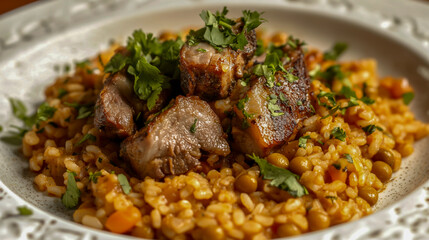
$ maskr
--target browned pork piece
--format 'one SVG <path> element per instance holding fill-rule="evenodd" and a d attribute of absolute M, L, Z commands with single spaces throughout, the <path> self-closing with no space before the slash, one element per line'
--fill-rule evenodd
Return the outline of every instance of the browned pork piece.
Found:
<path fill-rule="evenodd" d="M 228 47 L 219 52 L 209 44 L 204 42 L 191 46 L 187 43 L 183 46 L 180 53 L 181 87 L 185 94 L 190 95 L 196 95 L 203 99 L 208 101 L 227 98 L 235 84 L 236 80 L 242 77 L 244 68 L 247 63 L 253 56 L 256 49 L 256 35 L 254 30 L 245 34 L 248 43 L 243 50 L 234 50 Z"/>
<path fill-rule="evenodd" d="M 119 72 L 110 76 L 105 82 L 103 88 L 98 97 L 96 102 L 94 122 L 96 127 L 103 131 L 106 136 L 124 138 L 132 135 L 136 130 L 136 125 L 134 120 L 140 112 L 140 116 L 142 119 L 146 119 L 150 114 L 157 112 L 162 109 L 162 108 L 168 100 L 169 90 L 165 90 L 160 94 L 156 104 L 151 111 L 148 110 L 146 101 L 141 100 L 134 94 L 133 85 L 133 81 L 129 79 L 124 73 Z"/>
<path fill-rule="evenodd" d="M 254 153 L 260 156 L 267 156 L 273 148 L 277 147 L 294 138 L 297 132 L 302 127 L 302 121 L 312 114 L 309 92 L 310 82 L 304 61 L 303 54 L 300 49 L 291 49 L 288 45 L 284 50 L 290 59 L 283 67 L 296 77 L 289 76 L 280 70 L 275 74 L 273 87 L 267 86 L 265 77 L 252 76 L 248 89 L 234 108 L 235 116 L 233 120 L 232 134 L 234 139 L 234 145 L 243 152 L 250 154 Z"/>
<path fill-rule="evenodd" d="M 210 153 L 225 156 L 230 153 L 230 148 L 221 127 L 219 119 L 207 103 L 195 96 L 188 97 L 178 96 L 174 101 L 169 108 L 163 111 L 148 124 L 148 126 L 140 130 L 134 135 L 124 140 L 121 145 L 121 156 L 129 161 L 136 172 L 142 177 L 149 176 L 156 179 L 162 178 L 168 175 L 176 175 L 185 173 L 200 164 L 199 160 L 202 154 L 201 150 Z"/>

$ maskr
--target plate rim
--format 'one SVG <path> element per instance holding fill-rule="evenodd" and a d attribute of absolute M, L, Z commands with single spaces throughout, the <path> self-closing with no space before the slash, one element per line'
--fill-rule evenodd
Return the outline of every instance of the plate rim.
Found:
<path fill-rule="evenodd" d="M 8 199 L 15 206 L 19 206 L 23 204 L 30 207 L 36 213 L 27 219 L 37 217 L 47 217 L 56 222 L 57 226 L 70 226 L 80 229 L 86 233 L 82 235 L 82 239 L 96 239 L 99 237 L 103 239 L 137 239 L 133 237 L 115 234 L 100 230 L 96 230 L 58 217 L 50 213 L 45 212 L 32 204 L 27 202 L 14 193 L 0 181 L 0 203 L 4 203 Z M 427 36 L 427 41 L 421 41 L 414 36 L 415 32 L 405 28 L 399 28 L 394 30 L 386 29 L 377 25 L 373 26 L 365 22 L 364 26 L 373 30 L 378 29 L 384 29 L 381 34 L 386 34 L 390 37 L 394 37 L 394 40 L 413 50 L 413 52 L 421 56 L 429 63 L 429 29 L 425 29 Z M 364 0 L 358 4 L 349 0 L 345 0 L 340 2 L 333 0 L 305 0 L 301 2 L 290 0 L 275 0 L 268 3 L 280 7 L 304 8 L 309 7 L 316 12 L 316 6 L 323 6 L 322 11 L 326 14 L 335 12 L 339 17 L 341 15 L 337 13 L 338 7 L 347 7 L 349 3 L 355 7 L 360 7 L 367 8 L 371 6 L 370 1 Z M 53 1 L 43 1 L 37 2 L 8 14 L 0 16 L 0 31 L 8 27 L 5 23 L 10 21 L 20 16 L 31 14 L 38 11 L 52 9 L 59 6 L 61 0 L 55 0 Z M 364 217 L 359 220 L 361 223 L 370 218 L 375 218 L 375 216 L 383 216 L 388 212 L 392 212 L 397 205 L 410 200 L 423 192 L 429 192 L 429 181 L 426 181 L 400 200 L 368 216 Z M 310 239 L 316 237 L 327 239 L 333 238 L 338 235 L 333 234 L 336 230 L 343 229 L 352 224 L 350 223 L 346 223 L 335 226 L 333 226 L 325 230 L 308 233 L 297 237 L 287 239 Z M 179 2 L 170 0 L 163 1 L 143 0 L 139 3 L 153 9 L 170 7 Z M 2 57 L 6 62 L 6 55 L 13 52 L 15 48 L 24 42 L 17 41 L 17 42 L 8 46 L 0 35 L 0 62 L 2 62 Z M 180 3 L 191 4 L 211 4 L 218 5 L 223 3 L 234 4 L 243 4 L 243 1 L 237 0 L 223 1 L 214 1 L 206 0 L 200 1 L 184 0 Z M 411 8 L 425 8 L 429 11 L 429 6 L 419 2 L 410 2 Z M 408 4 L 400 0 L 378 0 L 385 3 Z M 408 16 L 399 15 L 395 15 L 389 19 L 408 19 Z M 357 15 L 346 18 L 350 22 L 357 23 L 355 17 L 363 13 L 358 13 Z M 7 219 L 11 219 L 17 217 L 22 221 L 22 217 L 16 216 L 16 213 Z M 250 0 L 252 4 L 261 3 L 260 1 Z M 410 38 L 415 42 L 410 48 Z M 54 31 L 53 34 L 61 34 L 61 31 L 57 32 Z M 2 211 L 0 207 L 0 220 L 2 217 Z M 425 18 L 429 23 L 429 15 Z M 76 4 L 81 4 L 86 1 L 81 1 Z M 71 28 L 65 31 L 73 31 L 73 28 Z M 36 37 L 33 41 L 41 40 Z M 50 33 L 44 37 L 51 37 Z M 362 239 L 358 235 L 355 239 Z M 425 236 L 429 238 L 429 232 Z M 165 6 L 161 3 L 168 3 Z M 114 0 L 109 2 L 116 2 Z M 427 51 L 420 51 L 423 49 Z M 376 15 L 381 13 L 375 13 Z"/>

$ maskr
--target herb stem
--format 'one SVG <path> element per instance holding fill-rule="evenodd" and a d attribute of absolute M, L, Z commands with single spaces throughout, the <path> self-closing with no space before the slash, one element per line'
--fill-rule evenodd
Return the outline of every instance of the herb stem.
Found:
<path fill-rule="evenodd" d="M 219 21 L 219 25 L 220 25 L 228 29 L 232 29 L 232 26 L 229 24 L 221 20 Z"/>

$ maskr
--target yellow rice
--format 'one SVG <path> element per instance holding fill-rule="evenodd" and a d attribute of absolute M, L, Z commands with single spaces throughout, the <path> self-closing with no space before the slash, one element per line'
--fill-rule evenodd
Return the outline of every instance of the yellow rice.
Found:
<path fill-rule="evenodd" d="M 299 234 L 358 219 L 373 212 L 370 204 L 359 195 L 359 189 L 367 185 L 380 192 L 386 187 L 371 170 L 374 162 L 370 159 L 382 148 L 393 152 L 395 162 L 400 164 L 401 158 L 413 153 L 413 142 L 429 134 L 429 126 L 417 120 L 401 99 L 393 99 L 380 95 L 376 62 L 371 59 L 340 63 L 343 70 L 350 73 L 349 78 L 352 84 L 367 83 L 369 92 L 376 103 L 368 106 L 362 103 L 347 110 L 344 116 L 321 118 L 328 113 L 326 109 L 315 104 L 316 114 L 305 121 L 301 134 L 310 136 L 305 149 L 294 147 L 292 156 L 286 146 L 280 152 L 289 158 L 302 157 L 311 160 L 313 169 L 302 174 L 300 181 L 311 194 L 298 198 L 293 198 L 286 192 L 269 185 L 269 181 L 261 179 L 258 166 L 247 166 L 243 155 L 236 154 L 236 163 L 227 168 L 209 170 L 205 175 L 193 172 L 159 181 L 150 178 L 138 179 L 130 176 L 125 165 L 118 160 L 118 143 L 100 137 L 99 130 L 94 127 L 93 117 L 76 120 L 77 110 L 63 103 L 94 103 L 105 78 L 99 58 L 106 64 L 114 52 L 116 45 L 91 61 L 90 67 L 99 69 L 90 74 L 84 69 L 78 69 L 72 74 L 60 77 L 46 89 L 46 102 L 57 110 L 51 120 L 40 123 L 45 131 L 37 133 L 36 128 L 26 133 L 23 139 L 23 152 L 29 159 L 30 169 L 38 173 L 34 180 L 36 188 L 58 198 L 66 191 L 67 169 L 77 174 L 77 185 L 81 192 L 81 204 L 72 216 L 74 221 L 96 229 L 106 229 L 105 223 L 113 213 L 134 206 L 141 212 L 141 218 L 127 234 L 144 238 L 179 239 L 267 239 Z M 345 181 L 329 181 L 327 174 L 328 167 L 341 159 L 346 153 L 351 155 L 354 162 Z M 244 174 L 258 177 L 258 189 L 252 192 L 241 192 L 236 189 L 234 183 L 239 176 Z M 132 188 L 131 193 L 127 195 L 121 191 L 117 178 L 118 173 L 126 174 Z M 267 42 L 281 43 L 286 41 L 286 35 L 280 32 L 269 37 L 259 32 L 257 36 Z M 331 130 L 338 126 L 346 131 L 348 137 L 345 142 L 330 138 Z M 311 83 L 312 98 L 313 104 L 319 91 L 328 89 L 321 81 L 315 80 Z M 320 63 L 323 70 L 334 62 L 317 61 L 318 50 L 311 50 L 307 54 L 314 54 L 316 60 L 308 62 L 310 70 Z M 370 135 L 365 134 L 362 128 L 371 124 L 379 126 L 388 134 L 377 131 Z M 95 142 L 87 141 L 77 147 L 76 143 L 87 133 L 97 136 Z M 89 172 L 102 171 L 97 184 L 89 181 Z M 68 92 L 63 98 L 57 99 L 60 88 Z M 219 157 L 211 156 L 207 162 L 215 162 Z M 164 39 L 175 35 L 170 33 L 164 33 Z M 339 88 L 334 81 L 332 88 Z M 323 141 L 325 145 L 321 146 L 317 141 Z M 54 126 L 46 122 L 55 122 Z"/>

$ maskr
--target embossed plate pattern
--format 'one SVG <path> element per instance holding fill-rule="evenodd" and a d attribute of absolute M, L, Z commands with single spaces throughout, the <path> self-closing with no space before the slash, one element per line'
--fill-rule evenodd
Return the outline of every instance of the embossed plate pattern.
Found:
<path fill-rule="evenodd" d="M 351 47 L 344 59 L 355 59 L 373 57 L 379 62 L 380 75 L 407 76 L 416 90 L 416 98 L 411 106 L 418 119 L 428 122 L 429 82 L 429 6 L 408 1 L 390 0 L 310 0 L 232 1 L 186 0 L 182 1 L 124 0 L 91 0 L 59 1 L 41 2 L 0 17 L 0 113 L 0 124 L 8 127 L 13 121 L 9 108 L 7 97 L 17 97 L 24 100 L 30 109 L 43 100 L 43 88 L 55 79 L 54 65 L 68 63 L 88 57 L 107 47 L 108 39 L 124 40 L 136 27 L 155 32 L 162 29 L 179 29 L 198 21 L 198 13 L 203 8 L 218 9 L 227 4 L 234 15 L 242 9 L 255 9 L 265 11 L 265 17 L 270 21 L 264 25 L 269 30 L 282 30 L 293 34 L 322 49 L 328 47 L 337 40 L 347 41 Z M 58 199 L 48 197 L 34 189 L 32 181 L 34 174 L 29 171 L 27 162 L 17 150 L 0 142 L 0 239 L 132 239 L 132 237 L 116 235 L 88 228 L 69 221 L 71 212 L 64 210 Z M 396 173 L 393 180 L 382 194 L 377 213 L 357 221 L 332 227 L 326 230 L 303 235 L 293 239 L 429 239 L 429 160 L 429 139 L 417 142 L 415 154 L 403 161 L 403 169 Z M 29 206 L 35 214 L 29 216 L 19 216 L 16 206 Z"/>

